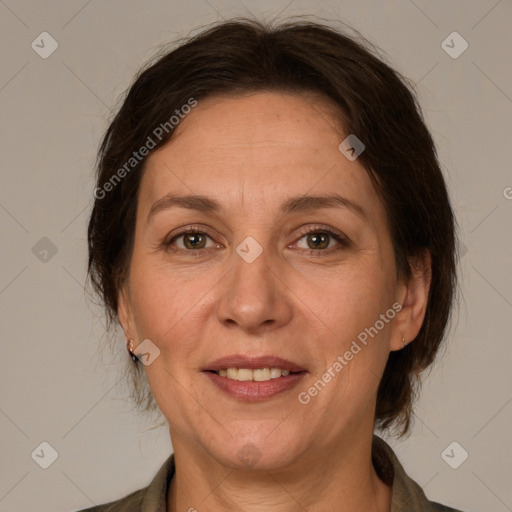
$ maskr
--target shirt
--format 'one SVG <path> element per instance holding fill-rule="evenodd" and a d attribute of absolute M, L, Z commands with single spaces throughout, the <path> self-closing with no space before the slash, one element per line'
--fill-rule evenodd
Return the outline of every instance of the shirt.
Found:
<path fill-rule="evenodd" d="M 391 447 L 382 439 L 374 434 L 372 442 L 372 461 L 379 477 L 385 483 L 392 486 L 392 493 L 391 512 L 462 512 L 456 509 L 428 500 L 420 486 L 408 476 Z M 115 501 L 85 509 L 77 512 L 167 512 L 167 496 L 170 483 L 175 471 L 174 454 L 171 454 L 159 470 L 149 485 Z"/>

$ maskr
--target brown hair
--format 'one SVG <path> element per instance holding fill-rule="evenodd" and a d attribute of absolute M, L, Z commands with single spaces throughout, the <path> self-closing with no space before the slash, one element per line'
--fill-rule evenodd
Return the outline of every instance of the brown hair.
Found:
<path fill-rule="evenodd" d="M 350 36 L 323 24 L 302 20 L 274 26 L 247 19 L 238 19 L 216 24 L 155 59 L 140 71 L 105 134 L 98 155 L 95 201 L 88 227 L 89 262 L 88 273 L 94 290 L 102 299 L 109 329 L 117 318 L 117 293 L 127 275 L 133 246 L 138 189 L 147 156 L 132 162 L 134 152 L 154 136 L 156 127 L 169 124 L 169 117 L 192 99 L 198 101 L 208 96 L 254 91 L 316 92 L 334 101 L 342 111 L 345 131 L 356 135 L 365 145 L 365 150 L 359 157 L 384 203 L 388 216 L 398 275 L 406 279 L 410 276 L 412 259 L 426 249 L 432 254 L 431 283 L 425 319 L 417 338 L 403 350 L 391 352 L 379 386 L 375 416 L 376 427 L 387 430 L 394 424 L 401 428 L 401 437 L 409 430 L 413 402 L 421 385 L 419 374 L 432 363 L 444 337 L 450 316 L 456 285 L 456 223 L 432 138 L 426 126 L 412 86 L 406 79 L 384 62 L 374 47 L 360 36 Z M 132 396 L 139 409 L 149 411 L 157 408 L 139 364 L 132 364 L 134 381 Z M 161 134 L 155 148 L 168 142 L 174 131 L 170 129 Z"/>

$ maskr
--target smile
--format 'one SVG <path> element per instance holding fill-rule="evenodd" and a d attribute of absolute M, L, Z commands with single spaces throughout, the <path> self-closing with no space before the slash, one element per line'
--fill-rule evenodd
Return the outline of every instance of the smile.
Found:
<path fill-rule="evenodd" d="M 263 368 L 254 370 L 242 368 L 229 368 L 224 370 L 220 369 L 217 371 L 203 371 L 203 374 L 208 377 L 211 383 L 219 390 L 230 397 L 243 402 L 257 402 L 267 400 L 286 391 L 288 391 L 297 386 L 308 372 L 304 371 L 294 372 L 277 368 Z M 229 372 L 234 377 L 229 376 Z M 272 371 L 274 376 L 270 376 Z"/>
<path fill-rule="evenodd" d="M 238 368 L 231 367 L 226 369 L 220 369 L 217 373 L 219 376 L 238 381 L 253 381 L 262 382 L 290 375 L 290 370 L 275 368 L 262 368 L 258 369 Z"/>

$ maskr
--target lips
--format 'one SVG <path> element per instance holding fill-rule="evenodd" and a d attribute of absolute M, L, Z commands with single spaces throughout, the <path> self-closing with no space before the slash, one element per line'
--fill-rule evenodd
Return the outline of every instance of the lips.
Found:
<path fill-rule="evenodd" d="M 220 358 L 206 365 L 203 371 L 217 372 L 222 369 L 235 368 L 257 369 L 266 368 L 279 368 L 283 370 L 287 370 L 293 373 L 306 371 L 306 369 L 291 361 L 275 356 L 270 356 L 249 357 L 237 354 L 234 354 Z"/>
<path fill-rule="evenodd" d="M 237 354 L 220 358 L 206 365 L 202 371 L 207 378 L 220 390 L 238 401 L 247 402 L 256 402 L 268 400 L 297 386 L 307 373 L 307 370 L 296 363 L 280 357 L 268 355 L 269 356 L 250 357 Z M 275 375 L 279 368 L 281 376 Z M 244 375 L 240 379 L 240 373 Z M 270 371 L 270 375 L 265 375 Z"/>

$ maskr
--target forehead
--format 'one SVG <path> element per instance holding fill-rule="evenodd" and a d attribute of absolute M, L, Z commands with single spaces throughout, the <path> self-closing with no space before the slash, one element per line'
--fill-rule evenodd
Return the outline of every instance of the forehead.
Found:
<path fill-rule="evenodd" d="M 152 154 L 147 160 L 140 191 L 141 207 L 147 211 L 155 201 L 170 192 L 213 196 L 228 208 L 243 204 L 244 211 L 261 212 L 263 203 L 266 211 L 287 197 L 300 194 L 337 193 L 365 205 L 371 217 L 382 215 L 382 207 L 367 172 L 357 160 L 349 161 L 337 147 L 347 135 L 340 123 L 340 113 L 335 104 L 328 99 L 311 93 L 259 92 L 237 96 L 217 96 L 198 101 L 198 105 L 180 122 L 170 142 Z"/>

